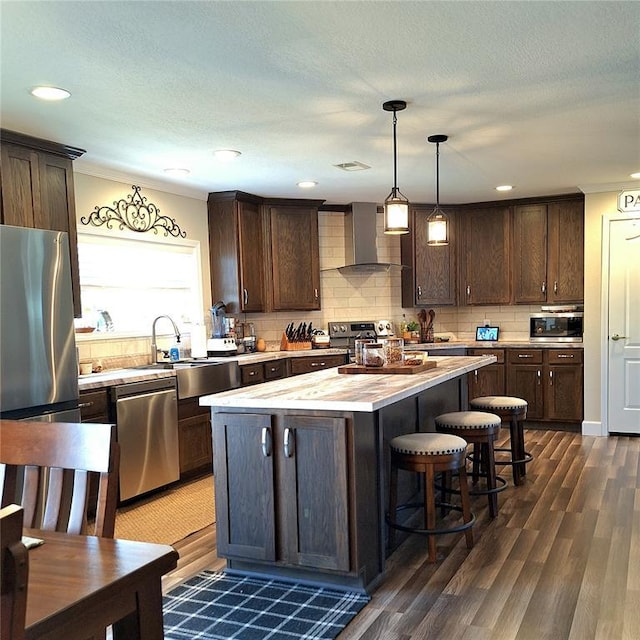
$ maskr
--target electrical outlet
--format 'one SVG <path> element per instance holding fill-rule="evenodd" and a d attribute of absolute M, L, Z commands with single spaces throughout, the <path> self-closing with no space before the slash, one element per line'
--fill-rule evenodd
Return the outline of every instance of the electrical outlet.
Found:
<path fill-rule="evenodd" d="M 491 324 L 490 320 L 486 319 L 484 321 L 484 326 L 487 327 L 491 326 Z"/>

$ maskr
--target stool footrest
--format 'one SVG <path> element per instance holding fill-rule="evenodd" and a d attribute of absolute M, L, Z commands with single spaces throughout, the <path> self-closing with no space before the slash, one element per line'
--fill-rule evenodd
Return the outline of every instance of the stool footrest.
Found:
<path fill-rule="evenodd" d="M 401 531 L 423 535 L 435 535 L 459 533 L 471 528 L 474 524 L 476 520 L 475 514 L 471 512 L 471 518 L 468 522 L 457 525 L 451 527 L 434 529 L 423 529 L 410 527 L 402 525 L 391 520 L 388 513 L 384 519 L 388 526 Z M 396 512 L 407 509 L 418 509 L 424 507 L 423 503 L 406 503 L 396 507 Z M 447 503 L 436 502 L 436 507 L 444 507 L 454 511 L 463 512 L 460 506 Z"/>
<path fill-rule="evenodd" d="M 507 481 L 503 478 L 499 476 L 496 476 L 496 481 L 499 485 L 491 489 L 469 489 L 469 495 L 489 495 L 503 491 L 507 488 Z M 456 495 L 460 495 L 460 490 L 458 489 L 448 488 L 436 483 L 434 486 L 437 490 Z M 488 474 L 484 473 L 476 474 L 480 477 L 486 478 Z"/>
<path fill-rule="evenodd" d="M 495 463 L 497 465 L 512 465 L 524 463 L 528 463 L 532 461 L 533 457 L 531 453 L 525 451 L 524 453 L 525 457 L 523 459 L 509 460 L 500 460 L 496 458 Z M 512 450 L 509 448 L 496 448 L 493 450 L 497 453 L 512 453 Z M 472 459 L 469 455 L 466 459 Z"/>

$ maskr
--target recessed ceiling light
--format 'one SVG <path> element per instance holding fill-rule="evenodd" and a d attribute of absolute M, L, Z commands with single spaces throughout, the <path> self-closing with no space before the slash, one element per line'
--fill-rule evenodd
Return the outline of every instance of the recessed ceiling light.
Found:
<path fill-rule="evenodd" d="M 185 168 L 166 168 L 165 167 L 164 172 L 171 176 L 180 177 L 186 176 L 190 174 L 190 170 L 189 170 Z"/>
<path fill-rule="evenodd" d="M 38 86 L 31 89 L 31 94 L 36 97 L 44 100 L 53 101 L 63 100 L 71 96 L 69 91 L 60 88 L 47 86 Z"/>
<path fill-rule="evenodd" d="M 513 189 L 513 186 L 511 185 L 501 185 L 494 188 L 498 191 L 509 191 Z"/>
<path fill-rule="evenodd" d="M 630 173 L 630 177 L 636 179 L 640 179 L 640 172 L 635 172 L 631 174 Z"/>
<path fill-rule="evenodd" d="M 241 155 L 241 152 L 235 150 L 225 149 L 221 149 L 214 152 L 215 157 L 221 160 L 231 160 Z"/>
<path fill-rule="evenodd" d="M 318 183 L 315 181 L 308 180 L 306 181 L 301 181 L 297 183 L 298 187 L 306 189 L 307 188 L 311 188 L 316 187 Z"/>

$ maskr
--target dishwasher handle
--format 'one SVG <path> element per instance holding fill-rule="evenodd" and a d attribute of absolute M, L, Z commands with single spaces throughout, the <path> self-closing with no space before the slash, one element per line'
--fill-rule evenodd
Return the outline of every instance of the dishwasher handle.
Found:
<path fill-rule="evenodd" d="M 123 398 L 168 390 L 176 390 L 176 381 L 174 377 L 168 377 L 151 380 L 147 380 L 138 382 L 134 382 L 115 386 L 111 388 L 111 397 L 112 401 L 117 401 Z"/>

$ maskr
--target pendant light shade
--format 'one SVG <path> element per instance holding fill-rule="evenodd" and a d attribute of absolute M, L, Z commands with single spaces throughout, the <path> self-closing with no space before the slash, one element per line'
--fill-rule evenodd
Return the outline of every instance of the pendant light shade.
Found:
<path fill-rule="evenodd" d="M 443 246 L 449 244 L 449 220 L 445 213 L 441 210 L 439 202 L 439 144 L 448 140 L 448 135 L 437 134 L 427 137 L 428 142 L 436 144 L 436 205 L 432 212 L 427 219 L 427 244 L 433 246 Z"/>
<path fill-rule="evenodd" d="M 401 100 L 393 100 L 383 103 L 383 110 L 393 112 L 393 158 L 394 178 L 393 187 L 384 204 L 384 232 L 387 234 L 405 234 L 409 232 L 408 219 L 409 221 L 409 203 L 407 199 L 399 190 L 397 186 L 397 152 L 396 129 L 397 119 L 396 112 L 406 109 L 406 102 Z"/>

